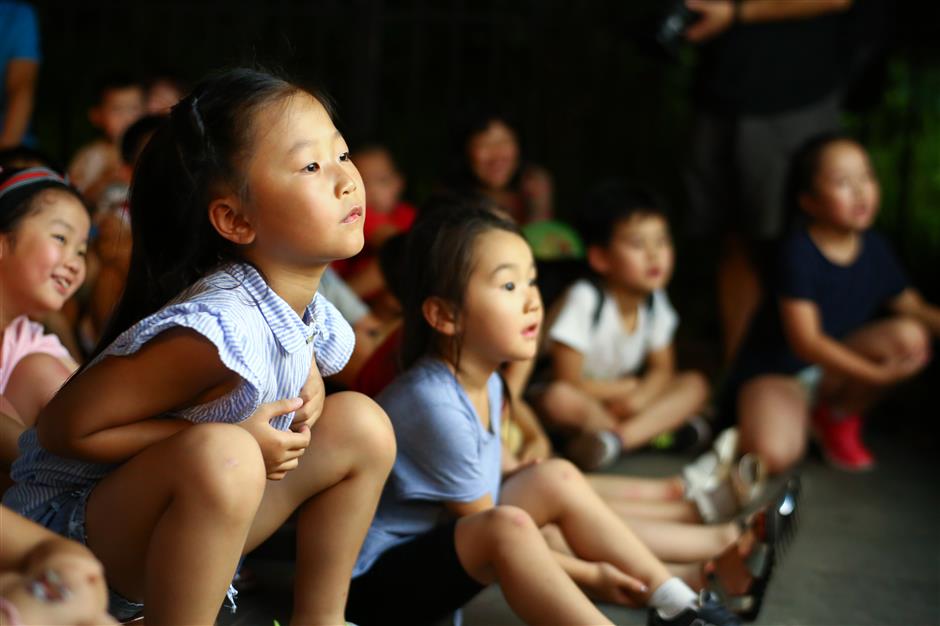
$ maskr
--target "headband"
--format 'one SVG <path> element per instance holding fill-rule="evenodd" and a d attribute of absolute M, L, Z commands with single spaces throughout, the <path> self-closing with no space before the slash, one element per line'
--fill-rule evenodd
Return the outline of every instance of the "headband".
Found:
<path fill-rule="evenodd" d="M 20 171 L 0 185 L 0 199 L 18 189 L 34 184 L 45 182 L 51 182 L 60 184 L 65 186 L 69 185 L 68 181 L 56 172 L 48 168 L 42 167 L 32 167 Z"/>

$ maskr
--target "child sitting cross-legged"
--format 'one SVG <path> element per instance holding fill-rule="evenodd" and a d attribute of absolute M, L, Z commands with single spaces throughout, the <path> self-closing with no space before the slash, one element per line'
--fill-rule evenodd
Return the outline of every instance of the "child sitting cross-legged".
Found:
<path fill-rule="evenodd" d="M 674 254 L 667 220 L 657 199 L 647 191 L 616 181 L 609 181 L 596 188 L 589 197 L 582 226 L 593 280 L 579 280 L 569 289 L 553 322 L 549 321 L 548 344 L 555 380 L 534 397 L 538 411 L 551 426 L 577 430 L 580 434 L 572 440 L 566 452 L 582 469 L 595 470 L 616 460 L 622 450 L 632 450 L 647 444 L 658 436 L 674 431 L 677 439 L 690 446 L 709 436 L 707 423 L 697 415 L 707 399 L 708 383 L 700 372 L 676 372 L 673 336 L 679 320 L 664 290 L 673 269 Z"/>

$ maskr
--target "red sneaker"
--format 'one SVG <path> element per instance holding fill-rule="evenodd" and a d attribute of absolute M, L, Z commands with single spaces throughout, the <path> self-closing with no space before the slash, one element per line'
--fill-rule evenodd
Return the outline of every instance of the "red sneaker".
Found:
<path fill-rule="evenodd" d="M 812 417 L 813 427 L 817 440 L 828 463 L 842 470 L 856 472 L 871 470 L 874 465 L 874 458 L 870 451 L 864 445 L 861 438 L 861 419 L 859 415 L 853 414 L 838 418 L 832 415 L 832 411 L 828 406 L 820 405 L 814 411 Z"/>

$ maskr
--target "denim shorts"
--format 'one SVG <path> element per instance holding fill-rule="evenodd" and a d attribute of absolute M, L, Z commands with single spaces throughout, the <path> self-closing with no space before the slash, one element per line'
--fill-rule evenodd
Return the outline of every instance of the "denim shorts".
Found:
<path fill-rule="evenodd" d="M 46 503 L 46 510 L 32 517 L 35 521 L 52 531 L 65 537 L 87 546 L 85 526 L 85 512 L 88 499 L 94 486 L 90 486 L 85 488 L 64 493 Z M 109 611 L 118 621 L 127 621 L 139 615 L 143 612 L 144 605 L 127 599 L 109 587 L 108 591 Z"/>

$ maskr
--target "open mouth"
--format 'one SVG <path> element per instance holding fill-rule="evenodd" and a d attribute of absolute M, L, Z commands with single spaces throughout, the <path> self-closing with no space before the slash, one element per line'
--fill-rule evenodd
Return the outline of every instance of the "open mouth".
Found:
<path fill-rule="evenodd" d="M 53 276 L 52 279 L 57 291 L 59 291 L 62 295 L 66 295 L 69 291 L 71 286 L 71 281 L 63 277 L 59 276 Z"/>
<path fill-rule="evenodd" d="M 350 211 L 342 221 L 344 224 L 348 223 L 352 223 L 361 218 L 363 214 L 362 207 L 356 206 Z"/>
<path fill-rule="evenodd" d="M 522 333 L 525 338 L 532 338 L 537 337 L 539 328 L 539 323 L 534 323 L 524 328 Z"/>

